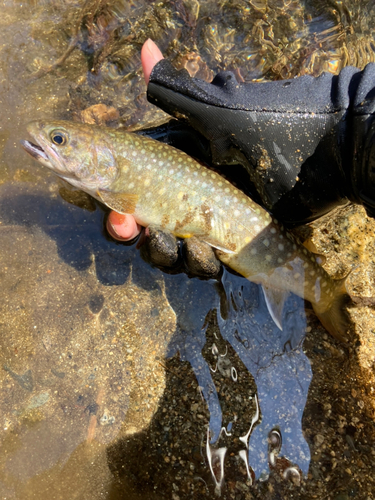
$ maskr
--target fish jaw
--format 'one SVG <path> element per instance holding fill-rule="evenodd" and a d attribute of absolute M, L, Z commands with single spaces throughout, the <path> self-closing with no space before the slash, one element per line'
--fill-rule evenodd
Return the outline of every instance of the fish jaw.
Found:
<path fill-rule="evenodd" d="M 54 168 L 53 167 L 48 157 L 44 151 L 41 147 L 27 140 L 21 140 L 21 144 L 23 148 L 27 153 L 44 166 L 52 170 Z"/>

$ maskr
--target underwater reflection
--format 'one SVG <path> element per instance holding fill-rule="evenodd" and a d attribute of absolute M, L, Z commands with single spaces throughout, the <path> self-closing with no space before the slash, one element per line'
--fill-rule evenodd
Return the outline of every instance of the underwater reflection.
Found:
<path fill-rule="evenodd" d="M 248 486 L 256 480 L 266 480 L 272 471 L 299 485 L 301 474 L 307 475 L 310 461 L 310 451 L 302 430 L 302 418 L 312 374 L 310 363 L 303 351 L 302 346 L 305 337 L 306 319 L 303 300 L 292 294 L 286 302 L 283 313 L 283 331 L 279 330 L 269 315 L 263 294 L 258 286 L 224 270 L 221 286 L 212 281 L 182 280 L 167 288 L 167 296 L 177 315 L 177 331 L 170 354 L 179 351 L 181 359 L 189 362 L 196 376 L 201 392 L 208 406 L 210 418 L 205 447 L 207 460 L 215 486 L 216 492 L 220 494 L 226 475 L 227 468 L 233 466 L 233 461 L 227 458 L 235 456 L 238 467 L 245 467 Z M 181 296 L 186 298 L 181 304 Z"/>

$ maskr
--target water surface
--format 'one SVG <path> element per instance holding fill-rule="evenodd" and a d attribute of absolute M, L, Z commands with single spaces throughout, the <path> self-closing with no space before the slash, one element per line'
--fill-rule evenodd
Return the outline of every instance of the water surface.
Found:
<path fill-rule="evenodd" d="M 112 241 L 104 232 L 105 210 L 96 202 L 65 187 L 52 174 L 36 165 L 19 147 L 19 139 L 26 138 L 25 123 L 41 117 L 79 119 L 86 108 L 100 102 L 119 111 L 111 125 L 135 128 L 162 122 L 166 115 L 147 104 L 138 51 L 149 35 L 175 63 L 208 80 L 219 69 L 232 69 L 241 81 L 283 78 L 326 70 L 336 72 L 348 63 L 362 66 L 373 59 L 373 8 L 371 3 L 281 2 L 166 2 L 76 2 L 4 3 L 0 23 L 1 110 L 0 223 L 1 328 L 0 441 L 0 497 L 9 499 L 54 498 L 163 499 L 212 498 L 216 492 L 226 499 L 329 498 L 371 498 L 374 485 L 373 324 L 371 307 L 361 301 L 351 313 L 357 324 L 352 345 L 344 347 L 328 336 L 302 300 L 291 295 L 284 309 L 283 332 L 277 328 L 268 314 L 260 288 L 225 271 L 221 281 L 190 279 L 183 274 L 166 274 L 145 262 L 139 249 Z M 327 268 L 338 276 L 356 264 L 349 284 L 358 297 L 371 297 L 374 225 L 357 208 L 349 208 L 316 225 L 316 241 L 328 255 Z"/>

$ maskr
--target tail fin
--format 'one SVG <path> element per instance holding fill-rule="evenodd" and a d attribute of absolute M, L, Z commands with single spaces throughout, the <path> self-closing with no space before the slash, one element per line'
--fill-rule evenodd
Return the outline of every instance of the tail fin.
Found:
<path fill-rule="evenodd" d="M 322 311 L 317 304 L 312 304 L 315 313 L 318 318 L 327 331 L 336 339 L 343 342 L 347 342 L 349 339 L 348 331 L 350 326 L 350 320 L 347 307 L 351 300 L 350 296 L 348 295 L 345 283 L 347 276 L 344 279 L 337 281 L 334 291 L 333 298 L 330 307 Z"/>

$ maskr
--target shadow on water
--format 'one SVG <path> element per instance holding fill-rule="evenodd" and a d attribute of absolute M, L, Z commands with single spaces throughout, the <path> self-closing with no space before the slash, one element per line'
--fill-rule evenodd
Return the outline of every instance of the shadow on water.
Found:
<path fill-rule="evenodd" d="M 95 279 L 103 286 L 120 290 L 130 278 L 134 286 L 147 291 L 160 291 L 162 275 L 167 301 L 176 315 L 176 329 L 166 345 L 167 375 L 165 394 L 148 430 L 134 436 L 127 436 L 108 448 L 108 461 L 113 472 L 120 482 L 126 467 L 126 491 L 135 490 L 134 494 L 148 495 L 163 481 L 168 481 L 169 454 L 158 447 L 171 446 L 169 436 L 172 426 L 175 433 L 179 427 L 173 419 L 183 403 L 185 410 L 177 419 L 189 424 L 189 432 L 184 429 L 175 446 L 184 448 L 186 463 L 192 450 L 200 450 L 194 477 L 201 477 L 209 491 L 221 493 L 228 481 L 246 488 L 258 479 L 266 480 L 270 472 L 274 471 L 288 479 L 291 475 L 299 481 L 307 474 L 310 458 L 309 448 L 302 434 L 301 421 L 311 377 L 310 363 L 302 351 L 306 325 L 303 300 L 293 296 L 286 303 L 283 320 L 284 330 L 280 331 L 270 317 L 260 288 L 244 279 L 224 271 L 221 281 L 189 279 L 183 274 L 166 276 L 142 261 L 134 245 L 127 247 L 103 237 L 104 212 L 100 207 L 92 213 L 67 204 L 56 198 L 25 186 L 21 193 L 4 187 L 0 205 L 1 228 L 23 226 L 30 232 L 39 227 L 47 235 L 51 245 L 55 242 L 58 258 L 83 276 L 95 268 Z M 111 306 L 103 294 L 94 292 L 85 298 L 89 309 L 101 317 Z M 178 383 L 169 373 L 169 364 L 173 366 L 171 373 L 187 373 L 188 388 L 182 389 L 180 375 Z M 10 367 L 5 368 L 16 382 L 20 384 L 20 376 Z M 142 467 L 138 462 L 134 447 L 142 446 Z M 147 484 L 152 485 L 151 490 L 142 486 L 144 477 L 148 477 Z M 171 412 L 171 394 L 177 392 L 173 407 Z M 111 314 L 121 314 L 114 303 Z M 160 425 L 164 429 L 162 438 L 157 430 Z M 193 398 L 183 396 L 193 390 Z M 109 334 L 103 330 L 103 338 Z"/>
<path fill-rule="evenodd" d="M 94 201 L 95 212 L 85 211 L 73 205 L 69 205 L 57 197 L 46 196 L 45 192 L 37 193 L 37 189 L 25 186 L 26 194 L 19 194 L 17 189 L 9 197 L 9 188 L 3 189 L 7 194 L 2 194 L 0 202 L 0 210 L 3 228 L 7 225 L 11 226 L 40 227 L 51 240 L 55 241 L 59 258 L 77 271 L 87 271 L 94 262 L 96 277 L 100 283 L 107 286 L 123 285 L 129 276 L 131 262 L 139 265 L 138 260 L 134 258 L 136 252 L 134 244 L 129 250 L 123 245 L 119 245 L 106 235 L 104 224 L 107 211 L 100 205 Z M 133 279 L 145 289 L 153 283 L 152 279 L 143 279 L 146 273 L 140 272 L 135 268 Z M 151 278 L 154 271 L 150 268 L 148 273 Z"/>
<path fill-rule="evenodd" d="M 171 305 L 177 313 L 177 332 L 171 341 L 169 355 L 178 354 L 167 364 L 170 382 L 149 430 L 133 438 L 121 441 L 110 448 L 108 454 L 110 464 L 119 479 L 129 488 L 129 477 L 136 482 L 134 486 L 146 498 L 151 498 L 154 488 L 156 495 L 171 488 L 164 481 L 171 476 L 161 471 L 173 467 L 172 477 L 191 474 L 191 482 L 183 485 L 185 498 L 196 498 L 213 492 L 212 483 L 217 494 L 224 488 L 223 498 L 231 498 L 231 494 L 245 491 L 257 479 L 266 480 L 272 470 L 275 475 L 299 482 L 308 471 L 311 453 L 302 431 L 302 416 L 312 375 L 309 361 L 302 350 L 306 323 L 301 299 L 294 297 L 287 301 L 284 316 L 284 331 L 280 331 L 269 318 L 263 296 L 258 287 L 225 271 L 222 284 L 211 281 L 176 279 L 167 287 Z M 198 383 L 198 390 L 192 390 L 196 383 L 192 375 L 185 375 L 188 370 L 186 361 L 190 365 Z M 135 448 L 142 450 L 141 459 L 134 465 L 133 460 Z M 224 318 L 220 309 L 226 309 Z M 177 298 L 185 296 L 183 303 Z M 224 483 L 230 489 L 225 492 Z"/>

